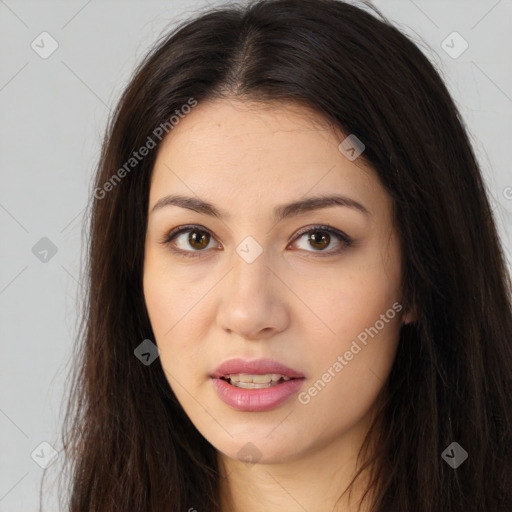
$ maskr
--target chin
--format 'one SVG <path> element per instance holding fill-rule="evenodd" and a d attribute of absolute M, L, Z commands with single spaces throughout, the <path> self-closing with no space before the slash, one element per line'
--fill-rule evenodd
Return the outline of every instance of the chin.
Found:
<path fill-rule="evenodd" d="M 255 464 L 278 464 L 292 461 L 299 458 L 303 450 L 301 449 L 297 439 L 290 437 L 283 431 L 280 436 L 269 437 L 269 433 L 273 428 L 262 428 L 256 431 L 252 428 L 248 431 L 232 434 L 233 438 L 224 436 L 220 439 L 207 438 L 210 443 L 220 452 L 227 457 L 250 465 Z"/>

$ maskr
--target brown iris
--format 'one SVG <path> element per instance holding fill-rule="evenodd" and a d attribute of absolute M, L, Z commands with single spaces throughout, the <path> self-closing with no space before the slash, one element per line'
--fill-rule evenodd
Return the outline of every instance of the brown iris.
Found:
<path fill-rule="evenodd" d="M 329 245 L 330 240 L 330 236 L 327 232 L 323 231 L 316 231 L 311 233 L 309 237 L 309 241 L 315 249 L 322 249 Z"/>
<path fill-rule="evenodd" d="M 189 233 L 188 242 L 189 240 L 190 245 L 196 249 L 203 249 L 208 246 L 209 240 L 210 240 L 210 236 L 207 232 L 201 231 L 196 230 Z M 206 242 L 203 246 L 202 244 L 206 241 Z"/>

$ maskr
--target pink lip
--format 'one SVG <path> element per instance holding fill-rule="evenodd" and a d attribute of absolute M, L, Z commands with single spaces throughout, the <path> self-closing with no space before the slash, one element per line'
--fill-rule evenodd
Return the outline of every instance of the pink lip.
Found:
<path fill-rule="evenodd" d="M 303 383 L 304 375 L 297 371 L 269 359 L 262 359 L 251 361 L 240 359 L 233 359 L 225 362 L 218 367 L 211 376 L 215 390 L 220 399 L 228 405 L 240 411 L 251 412 L 267 411 L 277 407 L 298 391 Z M 293 379 L 268 388 L 258 389 L 247 389 L 239 388 L 222 379 L 221 376 L 240 373 L 258 375 L 276 373 L 289 377 Z"/>
<path fill-rule="evenodd" d="M 304 378 L 303 374 L 276 361 L 268 359 L 246 360 L 240 358 L 236 358 L 223 362 L 210 376 L 214 378 L 219 378 L 226 375 L 241 373 L 256 375 L 271 374 L 271 373 L 280 374 L 292 378 Z"/>

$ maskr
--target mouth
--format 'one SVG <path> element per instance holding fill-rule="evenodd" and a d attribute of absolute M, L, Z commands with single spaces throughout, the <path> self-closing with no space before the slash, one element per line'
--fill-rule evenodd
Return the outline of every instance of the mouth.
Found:
<path fill-rule="evenodd" d="M 302 373 L 274 360 L 268 359 L 248 360 L 238 358 L 228 360 L 221 364 L 209 377 L 223 380 L 234 386 L 247 389 L 255 389 L 275 386 L 290 380 L 305 378 Z"/>
<path fill-rule="evenodd" d="M 286 402 L 299 391 L 303 384 L 305 377 L 302 373 L 276 361 L 268 359 L 248 360 L 237 358 L 224 361 L 210 376 L 215 391 L 220 399 L 233 409 L 244 412 L 260 412 L 273 410 Z"/>

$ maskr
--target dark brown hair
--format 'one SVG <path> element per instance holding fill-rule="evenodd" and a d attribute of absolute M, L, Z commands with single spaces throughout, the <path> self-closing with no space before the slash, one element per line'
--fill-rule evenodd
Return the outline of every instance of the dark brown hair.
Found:
<path fill-rule="evenodd" d="M 419 48 L 383 16 L 338 0 L 270 0 L 217 7 L 181 24 L 157 43 L 137 68 L 109 122 L 91 200 L 88 264 L 84 275 L 87 291 L 74 363 L 63 439 L 71 484 L 68 508 L 71 512 L 156 511 L 219 511 L 219 475 L 215 448 L 206 441 L 187 417 L 167 382 L 159 359 L 147 367 L 133 353 L 144 339 L 154 340 L 144 301 L 142 279 L 150 177 L 159 144 L 127 170 L 126 163 L 185 103 L 228 97 L 261 102 L 296 102 L 312 109 L 347 134 L 354 134 L 366 145 L 363 157 L 375 170 L 393 200 L 394 218 L 402 244 L 404 308 L 416 311 L 416 322 L 402 327 L 396 359 L 385 387 L 385 399 L 379 417 L 382 428 L 370 430 L 361 454 L 374 438 L 379 449 L 364 463 L 372 469 L 373 511 L 408 512 L 503 512 L 511 510 L 512 387 L 512 317 L 510 281 L 481 173 L 460 115 L 439 74 Z M 453 470 L 440 455 L 455 440 L 469 453 L 468 460 Z M 112 177 L 125 165 L 122 179 Z"/>

